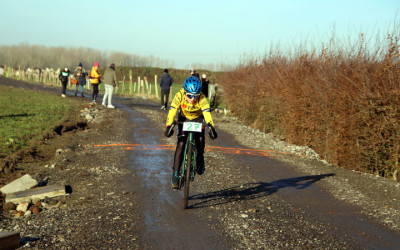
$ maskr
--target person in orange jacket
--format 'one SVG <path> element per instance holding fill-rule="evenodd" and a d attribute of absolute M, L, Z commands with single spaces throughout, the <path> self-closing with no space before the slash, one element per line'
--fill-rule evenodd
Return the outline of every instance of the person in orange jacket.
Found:
<path fill-rule="evenodd" d="M 93 89 L 93 95 L 92 93 L 93 103 L 97 102 L 96 101 L 96 97 L 97 98 L 99 91 L 99 84 L 101 83 L 100 79 L 101 75 L 98 73 L 99 63 L 97 62 L 95 62 L 90 73 L 90 81 L 92 85 Z"/>

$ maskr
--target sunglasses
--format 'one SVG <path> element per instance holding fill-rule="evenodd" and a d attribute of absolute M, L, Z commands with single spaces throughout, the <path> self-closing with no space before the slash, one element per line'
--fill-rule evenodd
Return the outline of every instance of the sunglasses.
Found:
<path fill-rule="evenodd" d="M 192 94 L 186 93 L 187 98 L 191 99 L 194 98 L 194 99 L 198 98 L 200 94 Z"/>

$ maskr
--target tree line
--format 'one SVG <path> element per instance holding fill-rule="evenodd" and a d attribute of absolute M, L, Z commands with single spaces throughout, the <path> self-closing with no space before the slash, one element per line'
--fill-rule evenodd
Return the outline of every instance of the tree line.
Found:
<path fill-rule="evenodd" d="M 155 56 L 143 56 L 119 52 L 106 52 L 90 48 L 82 47 L 50 47 L 39 45 L 31 45 L 23 43 L 24 44 L 12 45 L 4 45 L 0 46 L 0 64 L 5 64 L 13 68 L 21 67 L 21 69 L 34 68 L 62 68 L 66 67 L 74 69 L 81 62 L 85 68 L 90 68 L 96 60 L 100 65 L 105 66 L 114 63 L 119 66 L 136 67 L 165 67 L 172 68 L 176 66 L 173 60 L 165 59 L 161 59 Z"/>
<path fill-rule="evenodd" d="M 5 65 L 15 68 L 21 67 L 21 69 L 34 68 L 53 68 L 53 69 L 66 67 L 74 69 L 81 62 L 85 68 L 90 68 L 96 60 L 102 66 L 106 66 L 114 62 L 117 66 L 128 67 L 147 67 L 170 68 L 176 68 L 176 64 L 173 59 L 162 59 L 156 56 L 142 56 L 128 53 L 103 51 L 85 47 L 51 47 L 40 45 L 30 45 L 26 43 L 22 43 L 17 45 L 0 45 L 0 65 Z M 217 64 L 210 63 L 204 64 L 195 62 L 189 65 L 186 65 L 187 69 L 191 68 L 204 69 L 215 71 L 225 71 L 230 70 L 233 66 L 221 63 Z"/>

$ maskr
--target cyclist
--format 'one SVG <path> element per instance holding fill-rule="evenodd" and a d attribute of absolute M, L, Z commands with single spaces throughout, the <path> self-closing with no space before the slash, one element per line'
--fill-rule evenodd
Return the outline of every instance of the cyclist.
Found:
<path fill-rule="evenodd" d="M 184 81 L 184 87 L 175 96 L 171 104 L 166 123 L 166 129 L 164 135 L 168 137 L 172 136 L 173 132 L 170 128 L 177 113 L 178 113 L 178 122 L 183 122 L 187 120 L 194 122 L 203 122 L 203 119 L 210 126 L 210 130 L 209 134 L 211 139 L 217 139 L 217 134 L 215 131 L 214 125 L 210 111 L 210 106 L 205 96 L 201 91 L 202 86 L 200 81 L 197 77 L 191 76 Z M 178 183 L 179 179 L 178 174 L 179 168 L 182 161 L 187 137 L 186 134 L 182 130 L 182 124 L 178 124 L 177 135 L 178 139 L 174 159 L 173 171 L 171 180 L 173 189 L 178 188 Z M 197 174 L 201 175 L 205 172 L 204 159 L 205 137 L 204 128 L 201 133 L 195 133 L 194 137 L 196 144 L 197 156 L 196 158 Z"/>

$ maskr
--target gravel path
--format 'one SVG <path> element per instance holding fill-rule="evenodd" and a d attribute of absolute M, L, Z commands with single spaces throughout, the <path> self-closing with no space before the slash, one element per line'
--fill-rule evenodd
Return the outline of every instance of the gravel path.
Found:
<path fill-rule="evenodd" d="M 209 151 L 206 155 L 206 165 L 212 173 L 211 177 L 197 179 L 200 183 L 197 187 L 197 191 L 202 202 L 198 207 L 207 207 L 206 213 L 212 221 L 219 221 L 228 235 L 237 240 L 238 248 L 242 249 L 246 248 L 255 249 L 276 247 L 281 248 L 295 248 L 299 247 L 314 248 L 359 248 L 351 239 L 339 239 L 330 233 L 336 230 L 314 218 L 312 214 L 295 206 L 278 195 L 274 195 L 267 185 L 263 186 L 258 183 L 255 176 L 251 176 L 251 162 L 247 165 L 238 166 L 238 161 L 226 154 Z M 319 180 L 318 184 L 330 194 L 337 199 L 354 206 L 371 219 L 378 222 L 399 233 L 400 217 L 400 184 L 390 180 L 368 174 L 336 168 L 319 159 L 318 155 L 309 148 L 290 145 L 275 138 L 270 134 L 265 134 L 244 125 L 234 117 L 224 115 L 220 113 L 214 113 L 213 117 L 217 130 L 228 133 L 245 148 L 270 151 L 274 158 L 290 166 L 303 175 L 333 175 L 333 177 Z M 161 126 L 160 130 L 165 126 L 165 116 L 160 116 L 158 111 L 143 108 L 141 112 Z M 175 145 L 175 138 L 163 139 L 169 144 Z M 208 138 L 207 145 L 213 144 Z M 244 182 L 247 186 L 239 185 Z"/>

